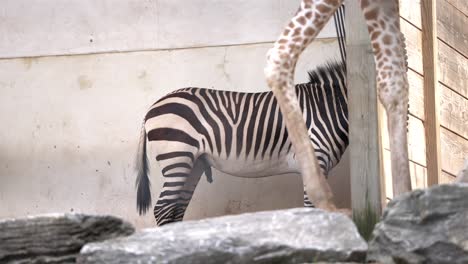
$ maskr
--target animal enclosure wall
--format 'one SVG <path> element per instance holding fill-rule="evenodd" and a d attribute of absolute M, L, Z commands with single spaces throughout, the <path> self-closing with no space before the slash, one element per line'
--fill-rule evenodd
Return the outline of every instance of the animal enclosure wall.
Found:
<path fill-rule="evenodd" d="M 436 53 L 436 83 L 438 91 L 435 96 L 439 101 L 438 107 L 439 111 L 438 116 L 430 117 L 439 119 L 440 126 L 439 130 L 440 150 L 439 154 L 441 173 L 438 178 L 439 183 L 453 182 L 457 174 L 462 167 L 464 159 L 468 156 L 468 30 L 468 1 L 436 0 L 436 31 L 437 37 L 436 44 L 437 48 Z M 413 188 L 420 188 L 427 187 L 428 166 L 427 147 L 431 144 L 436 144 L 431 140 L 425 140 L 428 132 L 426 110 L 431 105 L 425 105 L 424 90 L 424 80 L 430 73 L 424 72 L 423 61 L 424 52 L 422 31 L 425 26 L 422 22 L 421 7 L 421 1 L 414 1 L 400 0 L 401 29 L 406 38 L 409 65 L 408 78 L 410 89 L 408 132 L 410 166 Z M 381 123 L 385 177 L 386 197 L 392 198 L 392 190 L 390 166 L 390 153 L 385 116 L 383 116 Z M 437 160 L 432 156 L 428 156 L 432 159 Z"/>
<path fill-rule="evenodd" d="M 66 2 L 54 0 L 5 0 L 0 6 L 0 118 L 3 128 L 0 133 L 0 218 L 55 212 L 109 213 L 123 217 L 139 227 L 155 225 L 152 214 L 141 217 L 136 214 L 133 164 L 140 128 L 145 112 L 152 103 L 163 95 L 177 88 L 193 86 L 249 92 L 268 90 L 263 75 L 266 53 L 288 19 L 297 9 L 297 2 L 280 0 L 238 1 L 196 0 L 192 1 L 152 0 L 148 1 L 76 0 Z M 215 172 L 213 185 L 201 180 L 187 214 L 188 219 L 240 212 L 302 206 L 302 188 L 300 177 L 291 174 L 261 179 L 242 179 Z M 340 58 L 333 25 L 330 24 L 300 60 L 296 74 L 297 83 L 306 81 L 306 71 L 331 58 Z M 347 158 L 344 165 L 331 175 L 341 206 L 349 205 L 349 186 Z M 157 197 L 161 184 L 159 167 L 152 166 L 152 196 Z"/>

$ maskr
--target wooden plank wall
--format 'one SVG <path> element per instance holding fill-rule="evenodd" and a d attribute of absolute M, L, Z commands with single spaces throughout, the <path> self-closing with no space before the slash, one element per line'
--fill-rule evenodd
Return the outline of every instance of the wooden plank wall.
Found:
<path fill-rule="evenodd" d="M 437 14 L 438 74 L 439 95 L 441 160 L 442 174 L 439 178 L 441 183 L 453 182 L 456 175 L 463 165 L 464 158 L 468 156 L 468 26 L 468 1 L 462 0 L 436 0 Z M 408 53 L 408 62 L 409 66 L 408 79 L 410 86 L 410 98 L 408 130 L 410 169 L 414 189 L 427 187 L 427 172 L 425 135 L 424 124 L 425 120 L 424 101 L 424 74 L 422 60 L 422 45 L 420 1 L 400 0 L 401 31 L 405 34 Z M 387 198 L 392 198 L 392 190 L 390 166 L 390 154 L 386 122 L 386 116 L 381 117 L 385 183 L 385 190 Z"/>
<path fill-rule="evenodd" d="M 442 175 L 445 182 L 452 182 L 457 174 L 463 166 L 464 158 L 468 156 L 468 26 L 468 1 L 464 0 L 439 0 L 437 3 L 437 31 L 439 42 L 439 83 L 441 90 L 441 135 Z"/>

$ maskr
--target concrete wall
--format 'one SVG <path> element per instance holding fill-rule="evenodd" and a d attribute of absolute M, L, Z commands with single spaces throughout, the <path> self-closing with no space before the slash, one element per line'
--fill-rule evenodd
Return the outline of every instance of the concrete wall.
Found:
<path fill-rule="evenodd" d="M 251 1 L 218 1 L 198 0 L 185 2 L 165 0 L 142 1 L 80 0 L 63 2 L 55 0 L 40 1 L 6 0 L 0 8 L 0 119 L 2 126 L 0 134 L 0 218 L 22 216 L 40 213 L 70 211 L 92 213 L 108 213 L 124 217 L 139 227 L 153 226 L 153 214 L 140 217 L 136 214 L 133 164 L 142 119 L 149 105 L 167 92 L 186 86 L 194 86 L 241 91 L 267 91 L 263 75 L 266 52 L 289 17 L 296 10 L 296 4 L 288 1 L 258 0 L 253 7 Z M 260 179 L 242 179 L 215 172 L 213 184 L 201 180 L 187 213 L 186 220 L 231 213 L 301 206 L 302 192 L 300 177 L 296 175 L 286 175 Z M 340 57 L 332 23 L 300 60 L 296 74 L 297 83 L 306 81 L 306 71 L 327 60 Z M 336 186 L 341 205 L 349 204 L 348 164 L 346 158 L 341 166 L 330 178 Z M 152 164 L 152 196 L 157 197 L 161 183 L 159 168 Z"/>

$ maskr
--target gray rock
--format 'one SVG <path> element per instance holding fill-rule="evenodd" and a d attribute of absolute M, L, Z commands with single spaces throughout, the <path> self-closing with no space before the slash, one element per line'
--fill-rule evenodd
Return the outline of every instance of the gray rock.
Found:
<path fill-rule="evenodd" d="M 220 217 L 196 221 L 181 222 L 167 225 L 158 228 L 146 229 L 131 236 L 103 242 L 87 244 L 82 250 L 77 262 L 82 263 L 201 263 L 300 263 L 322 261 L 364 261 L 367 244 L 360 236 L 353 222 L 344 215 L 336 213 L 330 213 L 317 209 L 298 208 L 294 209 L 262 212 Z"/>
<path fill-rule="evenodd" d="M 92 216 L 80 214 L 52 214 L 18 219 L 12 219 L 0 220 L 0 263 L 74 263 L 79 252 L 83 245 L 89 242 L 98 241 L 132 234 L 135 230 L 131 225 L 118 218 L 110 216 Z"/>
<path fill-rule="evenodd" d="M 458 184 L 454 185 L 441 185 L 422 190 L 417 190 L 403 195 L 390 202 L 384 212 L 382 221 L 374 228 L 373 238 L 369 244 L 368 260 L 374 260 L 386 263 L 468 263 L 468 184 Z"/>

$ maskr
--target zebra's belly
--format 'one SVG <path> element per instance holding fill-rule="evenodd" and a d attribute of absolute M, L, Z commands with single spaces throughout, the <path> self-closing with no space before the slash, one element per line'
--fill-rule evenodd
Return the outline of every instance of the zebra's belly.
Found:
<path fill-rule="evenodd" d="M 298 165 L 292 154 L 288 154 L 287 156 L 280 157 L 277 159 L 251 160 L 235 159 L 223 159 L 212 157 L 208 157 L 208 160 L 211 166 L 222 172 L 233 175 L 238 177 L 255 178 L 265 177 L 289 173 L 298 173 Z"/>

